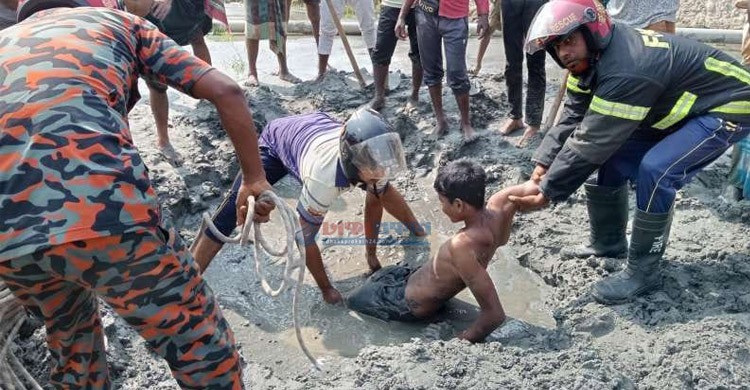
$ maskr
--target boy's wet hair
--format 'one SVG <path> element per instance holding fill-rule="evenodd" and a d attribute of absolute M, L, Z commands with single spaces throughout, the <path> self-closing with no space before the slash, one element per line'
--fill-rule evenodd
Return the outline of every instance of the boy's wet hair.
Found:
<path fill-rule="evenodd" d="M 485 201 L 486 174 L 482 166 L 475 162 L 468 159 L 461 159 L 451 162 L 439 169 L 433 187 L 441 195 L 445 196 L 451 203 L 456 199 L 460 199 L 478 209 L 483 209 Z"/>

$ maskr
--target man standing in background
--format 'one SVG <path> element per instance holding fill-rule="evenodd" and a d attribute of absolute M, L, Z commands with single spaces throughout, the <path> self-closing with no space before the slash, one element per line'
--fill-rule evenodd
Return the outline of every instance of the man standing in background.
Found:
<path fill-rule="evenodd" d="M 547 0 L 501 0 L 502 18 L 504 28 L 503 35 L 504 48 L 506 57 L 505 78 L 509 103 L 511 107 L 509 118 L 501 127 L 500 133 L 505 136 L 509 135 L 517 130 L 524 129 L 524 133 L 519 145 L 520 146 L 539 131 L 542 119 L 544 103 L 546 81 L 545 62 L 546 54 L 542 51 L 525 55 L 528 75 L 528 85 L 524 113 L 523 106 L 523 83 L 524 39 L 528 33 L 532 20 L 541 6 L 545 4 Z"/>
<path fill-rule="evenodd" d="M 399 38 L 396 34 L 395 27 L 398 21 L 403 0 L 382 0 L 381 9 L 377 32 L 377 40 L 372 56 L 373 70 L 375 89 L 375 95 L 371 103 L 371 109 L 379 111 L 385 106 L 385 94 L 389 71 L 389 66 Z M 418 101 L 418 96 L 423 77 L 423 73 L 419 53 L 417 31 L 414 8 L 410 8 L 405 18 L 410 46 L 409 55 L 412 65 L 412 92 L 408 104 L 415 107 Z"/>
<path fill-rule="evenodd" d="M 456 100 L 460 115 L 460 127 L 466 141 L 474 140 L 476 135 L 470 122 L 469 107 L 469 91 L 471 87 L 466 68 L 466 50 L 468 35 L 469 0 L 420 0 L 416 8 L 417 33 L 420 50 L 420 58 L 424 74 L 424 81 L 428 87 L 436 120 L 435 136 L 441 137 L 448 131 L 448 123 L 443 109 L 442 94 L 443 77 L 447 76 L 447 80 Z M 488 31 L 488 22 L 489 4 L 487 0 L 475 0 L 478 15 L 477 30 L 480 40 Z M 401 38 L 406 38 L 406 18 L 416 0 L 404 0 L 396 27 L 396 34 Z M 447 75 L 443 65 L 443 49 L 445 53 Z"/>
<path fill-rule="evenodd" d="M 343 18 L 345 5 L 351 6 L 356 14 L 360 31 L 369 53 L 372 54 L 376 41 L 376 30 L 374 16 L 374 4 L 373 0 L 330 0 L 339 19 Z M 318 48 L 319 59 L 318 68 L 318 75 L 316 81 L 322 81 L 325 77 L 328 67 L 328 62 L 332 49 L 334 39 L 337 34 L 337 30 L 332 17 L 327 0 L 323 0 L 321 6 L 321 31 Z"/>

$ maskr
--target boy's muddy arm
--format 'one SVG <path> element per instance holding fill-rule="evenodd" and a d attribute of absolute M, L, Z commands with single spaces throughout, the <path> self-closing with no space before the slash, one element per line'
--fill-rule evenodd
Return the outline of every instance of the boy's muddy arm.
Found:
<path fill-rule="evenodd" d="M 510 201 L 510 196 L 522 197 L 532 195 L 539 193 L 538 184 L 532 181 L 527 182 L 506 188 L 492 195 L 487 203 L 489 207 L 500 210 L 502 214 L 500 222 L 502 235 L 500 245 L 505 245 L 509 238 L 512 224 L 515 214 L 519 209 L 518 205 Z"/>
<path fill-rule="evenodd" d="M 460 276 L 479 304 L 481 310 L 479 316 L 470 327 L 461 333 L 458 337 L 471 342 L 477 342 L 482 341 L 501 324 L 505 321 L 506 316 L 500 302 L 493 282 L 486 270 L 476 259 L 472 246 L 459 244 L 451 250 L 453 261 Z"/>
<path fill-rule="evenodd" d="M 379 231 L 379 227 L 382 220 L 383 209 L 383 205 L 377 196 L 368 191 L 366 195 L 364 215 L 364 230 L 366 241 L 366 253 L 368 265 L 371 271 L 376 271 L 382 267 L 377 256 L 377 240 Z"/>

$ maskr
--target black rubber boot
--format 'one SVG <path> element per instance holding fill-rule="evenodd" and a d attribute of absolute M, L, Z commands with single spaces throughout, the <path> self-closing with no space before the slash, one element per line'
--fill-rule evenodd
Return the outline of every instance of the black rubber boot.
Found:
<path fill-rule="evenodd" d="M 563 258 L 585 258 L 590 256 L 609 257 L 624 257 L 627 251 L 626 228 L 628 217 L 628 191 L 626 186 L 616 187 L 608 187 L 591 184 L 585 184 L 587 199 L 587 205 L 590 227 L 589 245 L 580 245 L 574 248 L 564 249 L 561 254 Z"/>
<path fill-rule="evenodd" d="M 630 301 L 636 296 L 650 291 L 661 286 L 661 268 L 660 263 L 667 244 L 672 220 L 671 213 L 649 213 L 637 210 L 634 219 L 626 269 L 604 279 L 596 283 L 593 288 L 592 294 L 598 302 L 609 305 L 623 303 Z"/>

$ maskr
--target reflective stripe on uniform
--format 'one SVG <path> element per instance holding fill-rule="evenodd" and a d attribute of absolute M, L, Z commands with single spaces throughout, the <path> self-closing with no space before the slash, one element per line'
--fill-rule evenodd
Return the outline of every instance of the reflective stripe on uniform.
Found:
<path fill-rule="evenodd" d="M 704 64 L 707 70 L 719 73 L 723 75 L 735 78 L 743 83 L 750 84 L 750 72 L 732 63 L 724 61 L 721 61 L 711 57 L 709 57 L 705 60 Z"/>
<path fill-rule="evenodd" d="M 594 96 L 589 107 L 589 109 L 600 114 L 628 120 L 641 121 L 646 117 L 651 107 L 644 107 L 609 101 L 598 97 L 599 96 Z"/>
<path fill-rule="evenodd" d="M 577 93 L 590 94 L 592 90 L 588 89 L 583 89 L 578 86 L 579 80 L 579 79 L 571 75 L 568 75 L 566 86 L 568 90 Z"/>
<path fill-rule="evenodd" d="M 725 76 L 732 77 L 746 84 L 750 84 L 750 73 L 745 69 L 730 62 L 722 61 L 708 56 L 704 63 L 705 67 L 707 70 L 719 73 Z M 750 101 L 733 101 L 711 109 L 710 112 L 715 112 L 729 114 L 750 114 Z"/>
<path fill-rule="evenodd" d="M 697 99 L 697 96 L 692 93 L 685 91 L 675 103 L 669 114 L 652 126 L 654 128 L 663 130 L 672 126 L 682 120 L 689 114 L 690 110 Z"/>
<path fill-rule="evenodd" d="M 733 101 L 720 106 L 711 109 L 710 112 L 716 112 L 728 114 L 750 114 L 750 101 Z"/>

